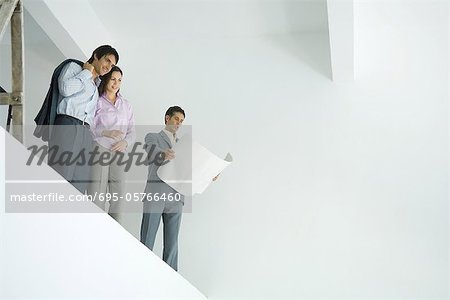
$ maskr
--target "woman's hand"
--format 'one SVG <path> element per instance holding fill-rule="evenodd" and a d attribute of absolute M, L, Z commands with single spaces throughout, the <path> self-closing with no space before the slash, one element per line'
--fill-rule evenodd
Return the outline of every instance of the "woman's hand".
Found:
<path fill-rule="evenodd" d="M 119 152 L 124 152 L 128 145 L 127 141 L 125 140 L 120 140 L 120 141 L 112 145 L 111 149 L 110 150 L 114 152 L 118 151 Z"/>
<path fill-rule="evenodd" d="M 102 131 L 102 136 L 106 137 L 111 138 L 118 141 L 123 139 L 122 138 L 122 136 L 125 134 L 122 131 L 118 130 L 106 130 Z"/>

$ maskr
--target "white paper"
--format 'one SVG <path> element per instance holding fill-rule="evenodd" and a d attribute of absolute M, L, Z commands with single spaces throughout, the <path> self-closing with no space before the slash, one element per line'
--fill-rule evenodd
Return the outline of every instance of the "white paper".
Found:
<path fill-rule="evenodd" d="M 186 196 L 190 196 L 203 193 L 212 181 L 212 179 L 223 171 L 233 160 L 230 152 L 226 155 L 225 159 L 221 159 L 197 142 L 192 142 L 191 135 L 186 135 L 175 144 L 173 148 L 175 154 L 175 158 L 159 168 L 157 172 L 159 178 L 180 193 Z"/>

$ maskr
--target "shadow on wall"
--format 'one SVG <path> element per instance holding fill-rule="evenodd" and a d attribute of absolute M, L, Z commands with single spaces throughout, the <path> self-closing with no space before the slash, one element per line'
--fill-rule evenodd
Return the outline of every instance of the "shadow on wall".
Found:
<path fill-rule="evenodd" d="M 293 35 L 286 36 L 272 36 L 268 38 L 273 44 L 295 58 L 301 63 L 306 65 L 316 72 L 324 76 L 331 81 L 332 78 L 329 42 L 328 37 L 328 33 L 302 33 Z"/>
<path fill-rule="evenodd" d="M 278 16 L 285 19 L 285 35 L 273 35 L 267 37 L 276 47 L 286 52 L 328 79 L 332 80 L 331 62 L 327 6 L 326 0 L 290 0 L 282 2 Z M 262 11 L 263 15 L 269 16 L 269 13 Z"/>

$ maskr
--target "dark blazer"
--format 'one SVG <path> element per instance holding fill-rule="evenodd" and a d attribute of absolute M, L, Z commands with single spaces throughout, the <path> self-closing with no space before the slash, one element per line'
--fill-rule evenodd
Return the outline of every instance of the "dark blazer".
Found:
<path fill-rule="evenodd" d="M 51 133 L 50 128 L 55 122 L 56 117 L 57 113 L 57 106 L 59 102 L 59 95 L 58 82 L 59 76 L 64 66 L 69 63 L 74 62 L 81 66 L 85 63 L 75 59 L 67 59 L 57 66 L 53 73 L 50 84 L 50 86 L 41 108 L 34 120 L 37 126 L 36 127 L 33 134 L 44 141 L 48 141 Z"/>

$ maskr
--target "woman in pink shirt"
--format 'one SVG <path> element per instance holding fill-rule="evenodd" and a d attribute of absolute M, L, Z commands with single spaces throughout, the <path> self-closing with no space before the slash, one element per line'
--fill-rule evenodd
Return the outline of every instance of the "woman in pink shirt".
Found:
<path fill-rule="evenodd" d="M 135 131 L 133 110 L 131 104 L 126 100 L 122 96 L 119 92 L 121 86 L 123 71 L 115 65 L 110 72 L 101 77 L 101 83 L 99 87 L 99 97 L 93 123 L 91 127 L 94 141 L 94 148 L 98 147 L 99 155 L 105 152 L 109 152 L 112 158 L 108 164 L 100 163 L 95 163 L 91 169 L 91 181 L 88 186 L 88 194 L 92 195 L 95 203 L 101 208 L 109 213 L 113 218 L 117 220 L 121 198 L 124 199 L 124 179 L 125 175 L 124 166 L 117 163 L 120 155 L 114 155 L 125 153 L 127 149 L 131 149 L 135 139 Z M 106 203 L 109 198 L 109 209 L 106 209 Z M 94 161 L 99 161 L 97 156 Z"/>

